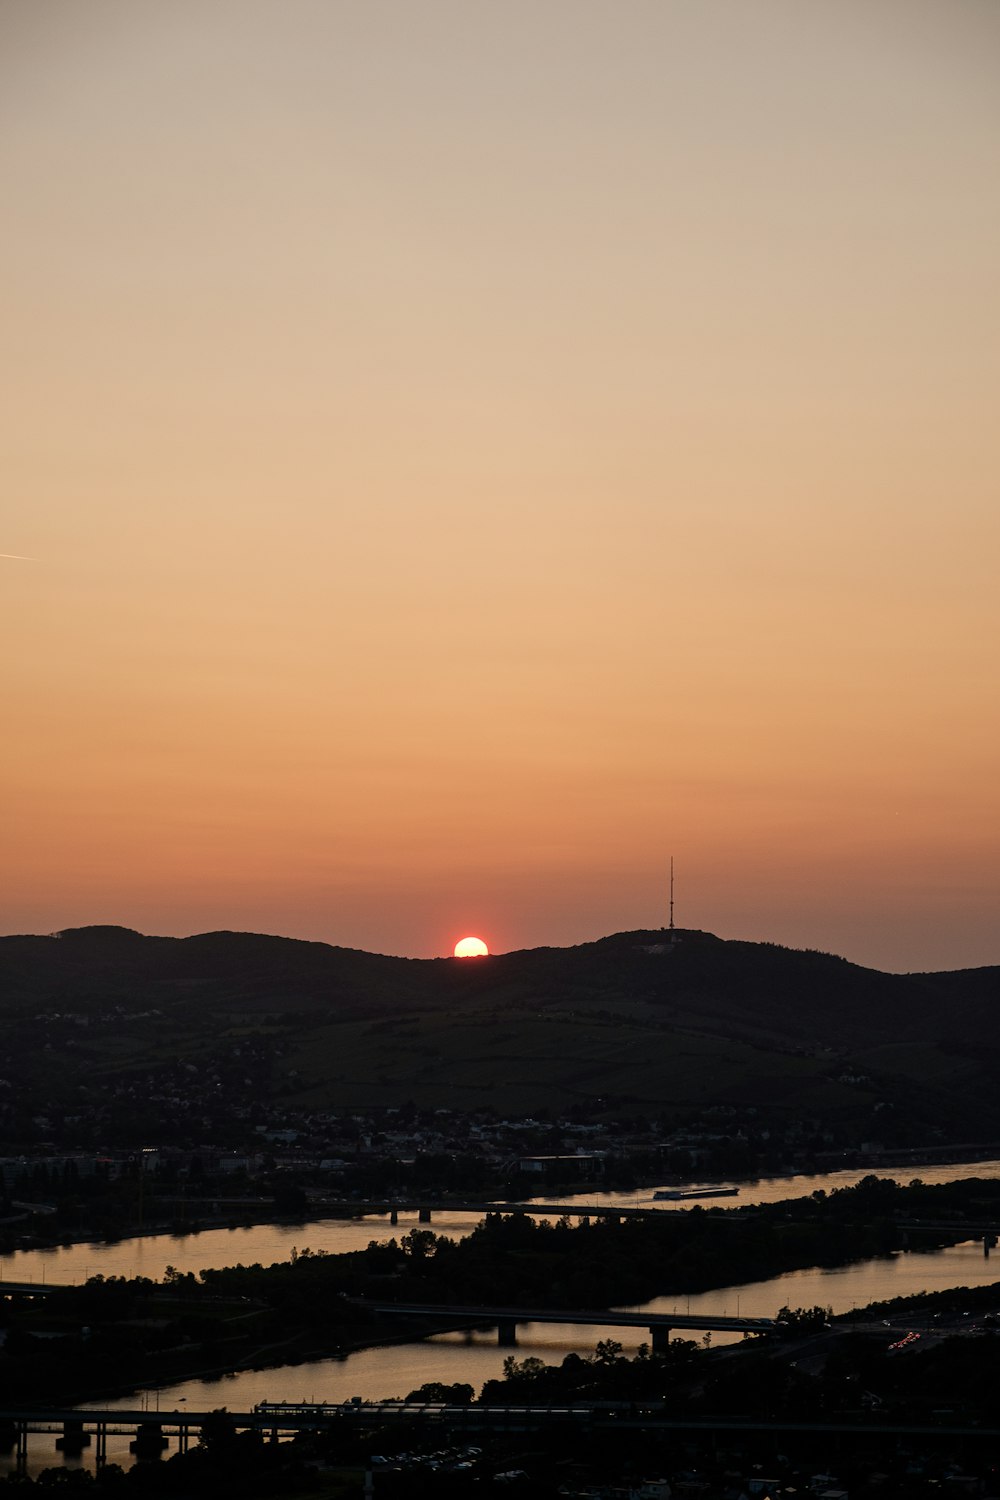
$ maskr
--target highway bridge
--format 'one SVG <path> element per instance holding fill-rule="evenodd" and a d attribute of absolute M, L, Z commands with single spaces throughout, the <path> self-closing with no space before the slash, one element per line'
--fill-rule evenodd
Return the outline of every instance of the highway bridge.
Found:
<path fill-rule="evenodd" d="M 517 1323 L 537 1323 L 642 1328 L 649 1330 L 653 1350 L 659 1352 L 666 1347 L 672 1331 L 768 1333 L 776 1327 L 775 1319 L 762 1317 L 636 1312 L 614 1310 L 533 1308 L 521 1306 L 505 1307 L 377 1302 L 367 1299 L 356 1304 L 376 1313 L 434 1319 L 438 1322 L 450 1322 L 457 1318 L 498 1328 L 498 1344 L 504 1347 L 515 1347 Z"/>

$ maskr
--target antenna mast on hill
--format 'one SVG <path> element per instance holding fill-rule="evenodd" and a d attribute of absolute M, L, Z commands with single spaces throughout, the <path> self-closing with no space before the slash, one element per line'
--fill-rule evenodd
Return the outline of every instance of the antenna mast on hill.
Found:
<path fill-rule="evenodd" d="M 669 930 L 674 931 L 674 860 L 672 855 L 670 861 L 670 877 L 669 900 Z"/>

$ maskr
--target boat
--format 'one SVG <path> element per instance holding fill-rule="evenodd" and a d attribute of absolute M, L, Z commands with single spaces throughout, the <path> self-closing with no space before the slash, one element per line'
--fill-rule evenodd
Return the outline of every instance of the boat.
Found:
<path fill-rule="evenodd" d="M 654 1200 L 668 1200 L 672 1201 L 708 1198 L 733 1197 L 737 1196 L 739 1192 L 739 1187 L 721 1187 L 719 1188 L 692 1188 L 662 1189 L 654 1191 L 653 1196 Z"/>

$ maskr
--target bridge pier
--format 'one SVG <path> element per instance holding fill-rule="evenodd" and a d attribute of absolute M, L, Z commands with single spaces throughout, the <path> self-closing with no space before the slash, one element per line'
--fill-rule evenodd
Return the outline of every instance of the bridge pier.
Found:
<path fill-rule="evenodd" d="M 418 1211 L 418 1222 L 422 1224 L 427 1224 L 431 1223 L 432 1217 L 432 1210 L 428 1207 L 421 1207 Z"/>
<path fill-rule="evenodd" d="M 129 1444 L 129 1451 L 140 1458 L 159 1458 L 162 1453 L 169 1445 L 169 1440 L 164 1436 L 161 1423 L 148 1421 L 140 1424 L 137 1430 L 135 1439 Z"/>
<path fill-rule="evenodd" d="M 990 1254 L 991 1249 L 996 1247 L 998 1241 L 996 1234 L 986 1233 L 983 1237 L 983 1248 L 984 1258 L 988 1259 Z"/>
<path fill-rule="evenodd" d="M 15 1423 L 15 1467 L 18 1474 L 25 1475 L 27 1471 L 28 1453 L 28 1428 L 27 1421 L 23 1419 Z"/>
<path fill-rule="evenodd" d="M 661 1354 L 666 1352 L 670 1341 L 671 1330 L 669 1326 L 659 1324 L 650 1326 L 649 1330 L 651 1338 L 651 1349 L 654 1354 Z"/>
<path fill-rule="evenodd" d="M 72 1455 L 77 1455 L 90 1446 L 92 1441 L 91 1434 L 84 1429 L 83 1419 L 68 1419 L 64 1419 L 62 1436 L 56 1439 L 55 1446 L 57 1451 Z"/>
<path fill-rule="evenodd" d="M 517 1346 L 517 1327 L 515 1319 L 502 1319 L 497 1323 L 498 1339 L 498 1346 L 512 1348 Z"/>
<path fill-rule="evenodd" d="M 98 1469 L 107 1461 L 107 1424 L 99 1421 L 96 1426 L 95 1463 Z"/>
<path fill-rule="evenodd" d="M 395 1207 L 390 1210 L 390 1224 L 395 1227 L 398 1223 L 398 1211 Z"/>

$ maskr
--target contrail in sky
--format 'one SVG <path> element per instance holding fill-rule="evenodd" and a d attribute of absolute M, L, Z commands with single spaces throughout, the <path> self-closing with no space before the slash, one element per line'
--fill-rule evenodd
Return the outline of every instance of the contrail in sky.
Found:
<path fill-rule="evenodd" d="M 39 559 L 16 554 L 4 554 L 0 553 L 0 559 L 35 561 Z"/>

